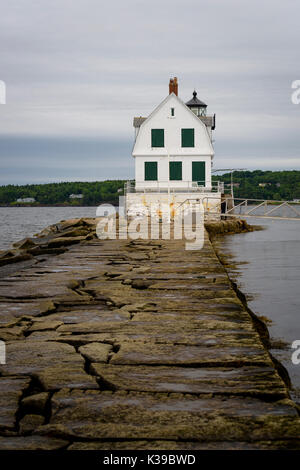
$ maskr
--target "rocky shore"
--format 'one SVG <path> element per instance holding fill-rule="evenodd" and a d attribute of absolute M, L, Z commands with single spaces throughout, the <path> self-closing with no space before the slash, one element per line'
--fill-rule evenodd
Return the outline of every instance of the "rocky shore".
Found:
<path fill-rule="evenodd" d="M 24 450 L 89 449 L 299 449 L 300 422 L 298 409 L 289 396 L 288 381 L 281 367 L 274 362 L 268 351 L 268 333 L 266 327 L 253 316 L 228 275 L 210 240 L 215 234 L 243 232 L 252 229 L 242 220 L 206 223 L 205 244 L 201 251 L 187 251 L 183 240 L 99 240 L 96 236 L 96 219 L 75 219 L 61 222 L 44 230 L 35 237 L 22 240 L 10 250 L 0 253 L 0 339 L 6 343 L 6 364 L 0 365 L 0 449 Z"/>

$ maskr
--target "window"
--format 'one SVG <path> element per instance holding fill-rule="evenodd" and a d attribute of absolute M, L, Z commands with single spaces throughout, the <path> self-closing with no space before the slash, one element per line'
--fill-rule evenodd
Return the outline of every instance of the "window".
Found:
<path fill-rule="evenodd" d="M 192 162 L 192 181 L 196 181 L 200 183 L 198 184 L 205 185 L 205 162 L 200 162 Z"/>
<path fill-rule="evenodd" d="M 175 108 L 171 108 L 171 116 L 174 117 L 175 115 Z"/>
<path fill-rule="evenodd" d="M 181 129 L 181 146 L 184 147 L 194 147 L 194 129 Z"/>
<path fill-rule="evenodd" d="M 145 181 L 157 181 L 157 162 L 145 162 L 145 168 L 144 166 L 145 172 Z"/>
<path fill-rule="evenodd" d="M 164 129 L 151 129 L 151 146 L 154 147 L 164 147 Z"/>
<path fill-rule="evenodd" d="M 169 179 L 172 180 L 182 180 L 182 162 L 169 162 Z"/>

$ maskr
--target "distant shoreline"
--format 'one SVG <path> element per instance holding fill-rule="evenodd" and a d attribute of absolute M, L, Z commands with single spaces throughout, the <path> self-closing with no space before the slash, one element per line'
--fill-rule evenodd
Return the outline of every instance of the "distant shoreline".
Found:
<path fill-rule="evenodd" d="M 114 201 L 100 201 L 99 203 L 87 205 L 88 204 L 73 204 L 63 203 L 49 204 L 29 203 L 4 204 L 0 204 L 0 207 L 12 208 L 19 207 L 70 207 L 74 208 L 79 207 L 96 207 L 102 204 L 109 204 L 114 206 L 118 206 L 118 202 Z"/>
<path fill-rule="evenodd" d="M 117 207 L 119 203 L 117 202 L 119 201 L 100 201 L 100 202 L 93 204 L 81 204 L 59 203 L 53 204 L 31 203 L 24 203 L 4 204 L 0 204 L 0 207 L 12 208 L 17 207 L 69 207 L 73 208 L 80 207 L 97 207 L 102 204 L 106 204 L 111 205 Z M 285 200 L 280 201 L 264 200 L 270 205 L 280 205 L 285 202 L 287 202 L 291 205 L 300 205 L 300 203 L 295 201 L 283 201 Z M 247 197 L 246 197 L 242 199 L 247 199 Z M 255 199 L 252 200 L 255 201 Z"/>

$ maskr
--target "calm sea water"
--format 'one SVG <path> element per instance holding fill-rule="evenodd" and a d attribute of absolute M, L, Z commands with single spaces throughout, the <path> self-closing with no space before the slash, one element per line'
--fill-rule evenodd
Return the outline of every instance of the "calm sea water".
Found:
<path fill-rule="evenodd" d="M 287 369 L 293 384 L 293 397 L 300 402 L 300 365 L 293 365 L 291 359 L 292 352 L 291 343 L 295 340 L 300 340 L 300 222 L 290 221 L 259 219 L 250 219 L 252 224 L 260 224 L 265 226 L 265 230 L 224 237 L 221 242 L 222 250 L 231 254 L 234 258 L 237 268 L 231 270 L 231 276 L 235 278 L 241 290 L 247 295 L 249 307 L 257 314 L 269 318 L 271 322 L 268 326 L 272 338 L 276 340 L 281 339 L 287 344 L 285 349 L 271 349 L 273 353 Z M 0 208 L 0 249 L 9 248 L 13 242 L 34 234 L 49 225 L 68 218 L 92 217 L 96 216 L 96 207 L 50 207 Z"/>
<path fill-rule="evenodd" d="M 12 243 L 26 237 L 29 237 L 39 232 L 44 228 L 61 220 L 65 219 L 85 217 L 96 217 L 96 207 L 11 207 L 0 207 L 0 250 L 6 249 L 10 247 Z"/>
<path fill-rule="evenodd" d="M 257 219 L 250 218 L 247 222 L 264 226 L 265 230 L 224 237 L 221 242 L 222 251 L 232 254 L 238 269 L 231 269 L 231 277 L 234 277 L 241 290 L 247 297 L 249 308 L 258 315 L 267 317 L 270 321 L 268 328 L 272 339 L 287 342 L 285 349 L 274 348 L 270 351 L 288 370 L 294 388 L 292 392 L 293 398 L 300 402 L 300 365 L 293 365 L 291 358 L 292 352 L 291 345 L 294 340 L 300 340 L 300 221 Z"/>

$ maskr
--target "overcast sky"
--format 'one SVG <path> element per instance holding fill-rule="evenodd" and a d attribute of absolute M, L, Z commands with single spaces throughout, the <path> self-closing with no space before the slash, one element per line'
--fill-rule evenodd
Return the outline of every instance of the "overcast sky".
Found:
<path fill-rule="evenodd" d="M 215 168 L 300 169 L 300 106 L 291 103 L 292 82 L 300 78 L 299 61 L 300 29 L 299 24 L 300 4 L 298 0 L 207 0 L 109 0 L 0 0 L 0 80 L 5 81 L 7 89 L 7 105 L 0 105 L 0 184 L 77 180 L 87 181 L 134 177 L 133 159 L 131 155 L 133 136 L 132 118 L 136 115 L 147 115 L 167 96 L 169 78 L 177 75 L 179 82 L 179 96 L 185 101 L 191 98 L 195 87 L 199 98 L 208 104 L 208 113 L 216 113 L 217 123 L 215 134 Z"/>

